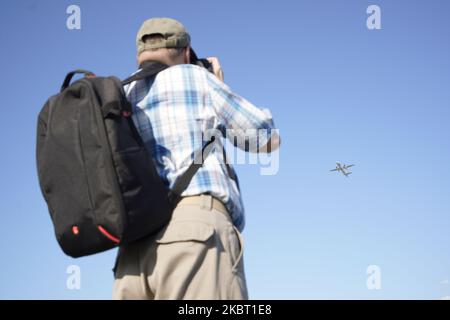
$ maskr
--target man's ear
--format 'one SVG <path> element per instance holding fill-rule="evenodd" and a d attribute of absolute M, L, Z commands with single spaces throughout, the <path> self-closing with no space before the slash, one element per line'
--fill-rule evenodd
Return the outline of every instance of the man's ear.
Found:
<path fill-rule="evenodd" d="M 190 55 L 190 48 L 191 47 L 187 46 L 184 51 L 184 60 L 186 64 L 190 64 L 191 59 L 189 58 L 191 58 Z"/>
<path fill-rule="evenodd" d="M 140 54 L 139 52 L 136 56 L 136 60 L 138 65 L 140 65 Z"/>

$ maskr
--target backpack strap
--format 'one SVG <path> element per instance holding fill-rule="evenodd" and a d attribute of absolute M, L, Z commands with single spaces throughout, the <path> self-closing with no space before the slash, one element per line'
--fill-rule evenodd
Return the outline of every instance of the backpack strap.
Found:
<path fill-rule="evenodd" d="M 79 74 L 83 74 L 87 77 L 95 77 L 95 75 L 93 72 L 86 70 L 80 69 L 76 69 L 76 70 L 69 72 L 66 76 L 61 87 L 60 92 L 61 92 L 67 88 L 69 86 L 72 79 L 74 75 Z"/>
<path fill-rule="evenodd" d="M 124 86 L 129 84 L 132 82 L 139 80 L 145 79 L 153 76 L 164 70 L 169 67 L 169 66 L 159 62 L 151 61 L 147 61 L 147 62 L 142 63 L 141 68 L 138 72 L 122 81 L 122 85 Z"/>
<path fill-rule="evenodd" d="M 169 67 L 162 63 L 151 61 L 146 61 L 141 65 L 141 69 L 133 75 L 122 81 L 122 85 L 126 85 L 134 81 L 144 79 L 153 76 Z M 68 73 L 65 78 L 61 87 L 60 92 L 64 90 L 69 86 L 72 79 L 76 74 L 83 74 L 87 77 L 95 77 L 94 73 L 90 71 L 82 69 L 77 69 Z"/>
<path fill-rule="evenodd" d="M 204 160 L 208 157 L 211 152 L 213 148 L 213 143 L 216 141 L 214 136 L 205 144 L 201 150 L 197 151 L 194 157 L 194 160 L 185 172 L 179 177 L 178 177 L 168 195 L 169 201 L 172 205 L 174 209 L 177 204 L 181 199 L 181 194 L 186 190 L 194 176 L 203 164 Z M 229 164 L 228 164 L 224 147 L 222 145 L 224 159 L 227 169 L 229 177 L 236 182 L 238 189 L 240 184 L 236 175 Z"/>
<path fill-rule="evenodd" d="M 210 153 L 212 149 L 212 145 L 215 141 L 215 137 L 212 137 L 210 141 L 209 141 L 203 146 L 201 150 L 197 151 L 194 156 L 194 160 L 185 172 L 179 177 L 178 177 L 169 193 L 169 200 L 171 204 L 175 207 L 178 202 L 181 198 L 181 195 L 183 192 L 189 185 L 193 177 L 199 169 L 203 165 L 203 161 L 207 158 Z"/>

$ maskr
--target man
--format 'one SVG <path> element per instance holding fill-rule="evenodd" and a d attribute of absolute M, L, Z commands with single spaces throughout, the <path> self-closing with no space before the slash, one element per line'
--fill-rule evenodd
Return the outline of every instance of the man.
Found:
<path fill-rule="evenodd" d="M 113 299 L 248 299 L 243 260 L 243 241 L 240 233 L 244 226 L 244 211 L 237 180 L 233 179 L 234 170 L 224 162 L 222 148 L 214 148 L 183 193 L 169 224 L 158 234 L 121 248 L 118 256 L 113 293 Z M 137 35 L 138 62 L 140 66 L 147 61 L 156 61 L 171 66 L 151 79 L 137 81 L 124 88 L 133 109 L 133 119 L 146 146 L 155 161 L 159 173 L 170 189 L 179 176 L 184 173 L 192 162 L 194 153 L 202 148 L 208 130 L 216 129 L 223 133 L 232 132 L 232 136 L 237 138 L 237 146 L 249 152 L 269 152 L 278 148 L 280 138 L 272 131 L 273 123 L 269 111 L 262 111 L 231 91 L 222 81 L 223 75 L 217 58 L 208 58 L 214 68 L 214 75 L 204 68 L 190 64 L 190 35 L 178 21 L 166 18 L 155 18 L 144 22 Z"/>

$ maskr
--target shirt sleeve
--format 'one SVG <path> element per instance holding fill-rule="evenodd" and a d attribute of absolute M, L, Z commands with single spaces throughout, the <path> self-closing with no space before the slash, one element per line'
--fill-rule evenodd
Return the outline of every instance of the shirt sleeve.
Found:
<path fill-rule="evenodd" d="M 248 151 L 255 152 L 266 145 L 270 139 L 271 135 L 271 130 L 275 128 L 271 113 L 268 109 L 261 110 L 242 97 L 232 92 L 228 86 L 211 74 L 209 74 L 208 79 L 212 103 L 221 125 L 221 132 L 236 146 L 243 150 Z"/>

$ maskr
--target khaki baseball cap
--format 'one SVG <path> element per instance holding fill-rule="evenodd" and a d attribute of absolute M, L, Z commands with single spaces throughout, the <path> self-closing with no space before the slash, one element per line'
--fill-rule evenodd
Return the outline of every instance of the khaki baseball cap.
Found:
<path fill-rule="evenodd" d="M 171 18 L 153 18 L 145 21 L 137 33 L 136 42 L 138 54 L 148 49 L 167 48 L 183 48 L 190 45 L 190 35 L 181 23 Z M 154 44 L 145 43 L 143 40 L 144 37 L 153 34 L 160 34 L 165 38 L 162 42 Z"/>

